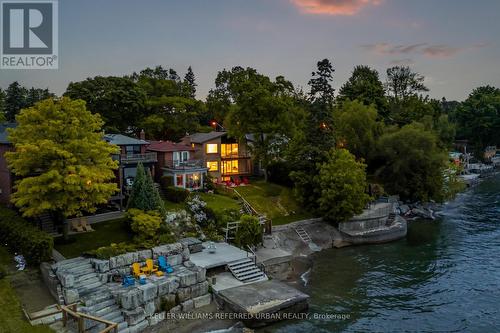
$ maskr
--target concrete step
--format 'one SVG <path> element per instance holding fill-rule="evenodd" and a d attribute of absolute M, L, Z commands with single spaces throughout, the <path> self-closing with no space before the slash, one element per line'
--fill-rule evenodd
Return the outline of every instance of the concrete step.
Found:
<path fill-rule="evenodd" d="M 232 271 L 237 275 L 243 275 L 248 272 L 253 270 L 258 269 L 254 264 L 243 267 L 239 267 L 238 269 L 233 269 Z"/>
<path fill-rule="evenodd" d="M 82 311 L 89 313 L 94 313 L 102 309 L 116 304 L 115 300 L 113 299 L 108 299 L 104 301 L 91 306 L 86 307 L 82 307 Z"/>
<path fill-rule="evenodd" d="M 261 270 L 259 268 L 255 267 L 251 269 L 241 273 L 236 273 L 235 275 L 238 279 L 242 280 L 248 278 L 246 277 L 252 276 L 256 274 L 263 274 Z"/>
<path fill-rule="evenodd" d="M 244 282 L 245 283 L 252 282 L 256 280 L 259 280 L 265 277 L 264 273 L 260 271 L 249 275 L 245 276 L 241 278 L 240 277 L 240 281 Z"/>
<path fill-rule="evenodd" d="M 232 268 L 236 268 L 241 265 L 243 265 L 249 263 L 253 263 L 253 260 L 250 258 L 246 258 L 233 262 L 229 263 L 228 266 Z"/>
<path fill-rule="evenodd" d="M 262 276 L 259 276 L 245 280 L 244 282 L 247 283 L 252 283 L 256 282 L 265 281 L 269 280 L 267 276 L 263 274 Z"/>

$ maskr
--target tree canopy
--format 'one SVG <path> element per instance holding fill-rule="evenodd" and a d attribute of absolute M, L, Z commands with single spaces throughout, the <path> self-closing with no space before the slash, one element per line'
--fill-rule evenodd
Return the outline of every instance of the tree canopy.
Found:
<path fill-rule="evenodd" d="M 85 212 L 94 212 L 99 204 L 104 204 L 118 189 L 116 183 L 112 182 L 115 176 L 113 170 L 117 168 L 117 163 L 111 159 L 111 154 L 117 153 L 117 148 L 104 141 L 101 129 L 103 123 L 99 115 L 94 115 L 85 109 L 85 102 L 65 97 L 57 100 L 48 99 L 38 103 L 33 107 L 22 110 L 16 118 L 18 127 L 9 131 L 9 138 L 16 150 L 5 154 L 9 166 L 18 179 L 15 183 L 16 190 L 12 196 L 12 202 L 22 211 L 24 216 L 31 217 L 47 212 L 53 212 L 63 217 L 79 215 Z"/>

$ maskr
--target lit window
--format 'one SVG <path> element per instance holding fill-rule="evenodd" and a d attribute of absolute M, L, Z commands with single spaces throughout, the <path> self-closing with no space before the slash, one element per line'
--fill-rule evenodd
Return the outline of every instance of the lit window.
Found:
<path fill-rule="evenodd" d="M 218 144 L 207 144 L 206 147 L 206 153 L 209 154 L 214 154 L 218 153 Z"/>
<path fill-rule="evenodd" d="M 239 173 L 238 160 L 231 160 L 227 161 L 223 161 L 222 168 L 222 172 L 225 174 L 235 174 Z"/>
<path fill-rule="evenodd" d="M 216 161 L 208 161 L 207 163 L 207 167 L 209 170 L 210 171 L 218 171 L 218 162 Z"/>
<path fill-rule="evenodd" d="M 236 143 L 234 144 L 222 144 L 221 147 L 221 157 L 229 157 L 238 156 L 238 144 Z"/>

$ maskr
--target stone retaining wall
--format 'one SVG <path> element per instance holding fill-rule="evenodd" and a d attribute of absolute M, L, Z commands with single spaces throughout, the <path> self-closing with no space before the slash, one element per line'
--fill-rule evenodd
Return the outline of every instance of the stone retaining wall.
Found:
<path fill-rule="evenodd" d="M 66 304 L 77 301 L 82 304 L 80 311 L 99 316 L 104 306 L 108 307 L 120 308 L 118 316 L 122 316 L 123 326 L 127 326 L 128 332 L 139 332 L 154 324 L 166 316 L 152 316 L 165 311 L 176 312 L 186 312 L 210 304 L 213 296 L 209 293 L 209 284 L 206 278 L 206 270 L 193 264 L 189 259 L 191 254 L 187 243 L 174 243 L 112 257 L 107 260 L 78 258 L 62 261 L 52 265 L 49 276 L 56 277 L 62 286 L 62 290 Z M 165 256 L 168 262 L 173 268 L 175 272 L 159 277 L 154 275 L 149 276 L 146 284 L 140 285 L 137 280 L 135 285 L 130 287 L 123 287 L 121 283 L 113 282 L 113 277 L 117 275 L 131 275 L 131 264 L 138 262 L 144 265 L 147 259 L 157 260 L 159 256 Z M 109 299 L 102 295 L 109 295 Z"/>

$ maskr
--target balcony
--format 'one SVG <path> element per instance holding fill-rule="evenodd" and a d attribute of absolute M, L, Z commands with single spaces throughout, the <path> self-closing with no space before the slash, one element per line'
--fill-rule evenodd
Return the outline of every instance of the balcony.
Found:
<path fill-rule="evenodd" d="M 189 161 L 177 162 L 171 162 L 166 164 L 165 167 L 166 169 L 175 170 L 187 170 L 202 169 L 206 169 L 206 164 L 205 166 L 202 160 L 187 160 Z"/>
<path fill-rule="evenodd" d="M 221 154 L 221 159 L 244 159 L 249 158 L 251 157 L 249 153 L 245 152 L 236 152 L 234 153 L 229 153 Z"/>
<path fill-rule="evenodd" d="M 157 162 L 157 153 L 155 152 L 148 152 L 150 153 L 136 154 L 122 154 L 119 158 L 122 164 L 133 164 L 141 162 L 142 163 L 153 163 Z M 117 158 L 115 159 L 118 159 L 118 155 Z"/>

